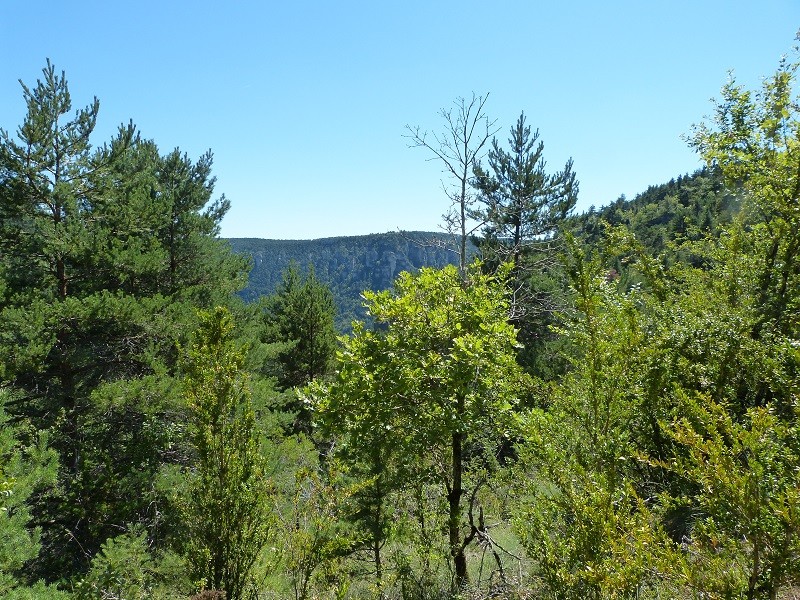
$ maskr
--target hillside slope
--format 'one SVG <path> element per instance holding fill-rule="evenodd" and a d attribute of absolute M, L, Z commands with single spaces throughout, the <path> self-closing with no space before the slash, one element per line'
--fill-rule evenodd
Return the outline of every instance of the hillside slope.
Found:
<path fill-rule="evenodd" d="M 331 287 L 338 310 L 336 323 L 340 331 L 349 330 L 352 319 L 364 320 L 366 316 L 359 297 L 364 290 L 387 290 L 401 271 L 415 271 L 425 266 L 438 268 L 457 263 L 452 236 L 443 233 L 423 232 L 393 232 L 362 236 L 327 238 L 312 240 L 273 240 L 249 238 L 232 238 L 228 240 L 234 252 L 251 257 L 252 265 L 248 286 L 240 293 L 247 302 L 274 292 L 281 280 L 282 273 L 292 261 L 303 271 L 313 264 L 317 278 Z"/>
<path fill-rule="evenodd" d="M 250 257 L 252 264 L 248 285 L 240 294 L 248 302 L 273 293 L 281 280 L 283 271 L 293 262 L 303 271 L 313 264 L 317 278 L 332 289 L 337 308 L 336 326 L 341 332 L 349 331 L 352 320 L 366 320 L 366 315 L 360 301 L 363 290 L 388 290 L 400 272 L 458 263 L 453 236 L 439 232 L 393 232 L 381 234 L 308 240 L 275 240 L 251 238 L 228 238 L 234 252 Z M 599 209 L 592 208 L 585 213 L 570 217 L 565 226 L 587 245 L 596 246 L 600 243 L 604 223 L 626 225 L 653 255 L 663 252 L 670 241 L 713 233 L 728 223 L 739 207 L 739 197 L 725 188 L 718 174 L 702 169 L 690 175 L 681 176 L 666 183 L 652 186 L 631 200 L 621 198 Z M 475 254 L 476 247 L 470 244 L 470 253 Z"/>

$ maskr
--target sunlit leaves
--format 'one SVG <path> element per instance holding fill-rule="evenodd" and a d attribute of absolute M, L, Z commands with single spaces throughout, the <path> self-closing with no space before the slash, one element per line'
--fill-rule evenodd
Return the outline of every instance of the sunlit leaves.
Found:
<path fill-rule="evenodd" d="M 247 377 L 243 370 L 245 351 L 237 346 L 232 335 L 233 323 L 229 310 L 218 307 L 212 312 L 201 314 L 201 324 L 190 345 L 184 352 L 182 366 L 185 373 L 185 395 L 191 418 L 190 435 L 196 454 L 196 468 L 191 475 L 191 492 L 189 498 L 179 499 L 189 533 L 187 545 L 195 580 L 212 589 L 224 589 L 232 600 L 241 599 L 252 578 L 252 569 L 267 542 L 274 517 L 271 512 L 271 484 L 265 473 L 265 462 L 260 452 Z"/>

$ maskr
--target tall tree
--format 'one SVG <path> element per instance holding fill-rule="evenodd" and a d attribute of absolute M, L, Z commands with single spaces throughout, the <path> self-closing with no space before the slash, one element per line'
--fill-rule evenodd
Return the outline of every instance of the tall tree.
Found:
<path fill-rule="evenodd" d="M 317 407 L 352 444 L 380 437 L 384 449 L 395 458 L 384 464 L 395 467 L 415 463 L 418 475 L 438 481 L 446 505 L 447 541 L 456 583 L 460 587 L 468 581 L 466 549 L 480 532 L 479 491 L 486 482 L 485 471 L 495 460 L 500 443 L 516 430 L 513 409 L 523 379 L 514 358 L 515 330 L 507 321 L 508 309 L 507 290 L 501 278 L 480 273 L 479 265 L 471 265 L 465 275 L 452 266 L 441 270 L 423 269 L 416 275 L 402 273 L 395 284 L 394 292 L 365 293 L 370 313 L 386 331 L 358 329 L 339 357 L 338 377 L 332 386 L 316 391 Z M 362 454 L 376 449 L 361 447 Z"/>
<path fill-rule="evenodd" d="M 480 200 L 484 207 L 478 212 L 485 223 L 484 231 L 487 237 L 495 243 L 501 261 L 510 260 L 518 270 L 527 248 L 547 242 L 574 207 L 577 200 L 578 186 L 571 159 L 567 161 L 562 171 L 550 174 L 545 171 L 544 144 L 539 138 L 538 129 L 532 135 L 523 111 L 511 131 L 508 139 L 509 151 L 504 150 L 494 137 L 488 155 L 488 171 L 477 161 L 474 170 L 474 186 L 480 193 Z"/>
<path fill-rule="evenodd" d="M 473 184 L 479 194 L 480 206 L 476 212 L 484 225 L 479 247 L 484 258 L 490 268 L 508 260 L 514 265 L 508 282 L 513 291 L 512 321 L 519 330 L 520 347 L 518 358 L 530 371 L 549 378 L 558 370 L 556 356 L 551 347 L 558 345 L 551 330 L 556 321 L 554 313 L 566 305 L 565 277 L 557 260 L 560 239 L 557 234 L 577 202 L 578 184 L 570 158 L 561 171 L 548 174 L 544 157 L 544 144 L 539 138 L 538 130 L 532 133 L 522 112 L 508 137 L 508 150 L 504 149 L 494 137 L 488 155 L 488 169 L 479 162 L 475 165 Z"/>
<path fill-rule="evenodd" d="M 4 130 L 0 130 L 3 189 L 2 213 L 4 258 L 10 265 L 9 272 L 16 280 L 12 285 L 38 291 L 36 296 L 63 301 L 69 296 L 72 284 L 81 276 L 77 270 L 89 242 L 83 217 L 91 211 L 99 196 L 94 177 L 99 172 L 107 168 L 118 153 L 93 153 L 89 138 L 95 126 L 99 105 L 96 97 L 90 105 L 77 111 L 71 121 L 65 117 L 73 107 L 64 72 L 58 74 L 49 60 L 43 71 L 44 76 L 33 89 L 20 82 L 28 111 L 23 124 L 18 128 L 16 141 Z M 134 132 L 132 125 L 122 129 L 113 149 L 123 150 L 133 140 Z"/>
<path fill-rule="evenodd" d="M 225 298 L 242 280 L 244 265 L 215 237 L 226 203 L 205 206 L 212 192 L 207 168 L 178 174 L 190 181 L 184 185 L 204 192 L 176 211 L 159 177 L 166 163 L 154 143 L 140 140 L 132 125 L 126 126 L 107 144 L 93 150 L 90 141 L 98 109 L 97 100 L 68 119 L 72 104 L 66 80 L 49 62 L 35 88 L 22 85 L 28 112 L 15 137 L 0 131 L 0 246 L 6 290 L 0 299 L 0 360 L 4 377 L 17 392 L 8 412 L 50 433 L 51 445 L 60 455 L 59 491 L 38 504 L 33 516 L 42 526 L 43 553 L 35 568 L 46 577 L 68 576 L 83 570 L 103 541 L 129 522 L 142 522 L 154 528 L 161 516 L 154 499 L 140 492 L 149 489 L 162 461 L 174 459 L 180 429 L 175 418 L 181 403 L 170 380 L 175 372 L 175 342 L 188 334 L 195 324 L 194 306 Z M 175 241 L 185 240 L 179 279 L 172 276 L 170 250 L 161 234 L 175 218 L 193 224 L 182 229 Z"/>
<path fill-rule="evenodd" d="M 264 366 L 265 375 L 277 378 L 277 388 L 285 393 L 283 409 L 291 415 L 294 430 L 308 433 L 312 430 L 308 406 L 298 400 L 294 390 L 317 380 L 326 378 L 332 371 L 337 343 L 334 300 L 330 288 L 318 280 L 312 265 L 304 276 L 293 262 L 282 274 L 282 281 L 273 296 L 261 299 L 258 308 L 262 325 L 262 341 L 272 346 Z"/>
<path fill-rule="evenodd" d="M 489 94 L 477 96 L 473 93 L 471 99 L 460 97 L 455 100 L 453 108 L 440 110 L 440 115 L 445 122 L 444 129 L 441 133 L 430 134 L 417 126 L 406 125 L 407 135 L 411 147 L 420 147 L 427 150 L 442 164 L 443 170 L 452 180 L 452 184 L 443 186 L 451 202 L 451 210 L 444 215 L 447 231 L 458 238 L 459 263 L 462 275 L 466 276 L 467 264 L 467 245 L 469 237 L 481 224 L 473 225 L 474 207 L 476 202 L 471 185 L 474 170 L 489 140 L 497 131 L 494 120 L 490 121 L 483 110 Z"/>
<path fill-rule="evenodd" d="M 189 548 L 195 581 L 203 581 L 208 589 L 223 589 L 231 600 L 241 599 L 252 580 L 253 567 L 268 539 L 273 518 L 270 505 L 271 485 L 265 470 L 265 461 L 260 452 L 247 378 L 244 371 L 245 351 L 236 347 L 233 335 L 233 320 L 228 309 L 217 307 L 214 311 L 201 315 L 200 327 L 183 355 L 182 363 L 185 374 L 185 392 L 191 416 L 191 438 L 196 455 L 197 464 L 192 483 L 192 491 L 185 503 L 185 512 L 190 537 Z"/>
<path fill-rule="evenodd" d="M 3 347 L 8 372 L 15 386 L 28 392 L 10 409 L 31 417 L 38 428 L 53 427 L 52 445 L 61 453 L 62 483 L 68 494 L 73 490 L 84 460 L 83 420 L 87 384 L 93 388 L 102 369 L 83 353 L 102 346 L 105 336 L 98 334 L 108 322 L 106 310 L 115 299 L 94 297 L 87 302 L 82 291 L 91 275 L 87 268 L 92 240 L 90 225 L 94 207 L 102 201 L 96 181 L 133 141 L 133 127 L 124 128 L 108 151 L 92 152 L 89 138 L 95 125 L 99 104 L 97 100 L 68 119 L 72 104 L 65 76 L 48 63 L 35 87 L 22 86 L 28 112 L 14 139 L 4 130 L 0 132 L 0 163 L 3 172 L 1 244 L 10 291 L 3 309 L 2 327 L 13 345 Z"/>
<path fill-rule="evenodd" d="M 163 206 L 162 219 L 158 233 L 158 238 L 168 257 L 164 286 L 170 294 L 178 294 L 208 306 L 225 298 L 211 292 L 220 283 L 218 273 L 230 273 L 230 269 L 218 247 L 219 223 L 231 205 L 224 195 L 212 201 L 215 179 L 210 173 L 214 158 L 209 150 L 194 163 L 186 154 L 176 149 L 159 160 L 156 174 L 158 185 L 155 192 Z M 211 263 L 212 269 L 197 269 L 198 263 L 203 264 Z M 224 294 L 234 291 L 229 283 L 223 287 Z"/>
<path fill-rule="evenodd" d="M 399 517 L 395 501 L 411 480 L 419 479 L 418 449 L 407 448 L 404 441 L 391 433 L 408 430 L 407 414 L 398 412 L 394 403 L 385 401 L 399 391 L 393 371 L 395 355 L 387 353 L 384 336 L 369 333 L 361 323 L 356 323 L 353 334 L 344 340 L 343 347 L 336 355 L 335 375 L 332 381 L 321 381 L 303 391 L 314 408 L 315 423 L 327 438 L 334 441 L 334 454 L 347 469 L 348 475 L 360 483 L 350 503 L 354 505 L 352 513 L 356 529 L 365 533 L 366 546 L 372 557 L 379 596 L 383 597 L 385 583 L 383 549 L 390 540 L 393 525 Z"/>

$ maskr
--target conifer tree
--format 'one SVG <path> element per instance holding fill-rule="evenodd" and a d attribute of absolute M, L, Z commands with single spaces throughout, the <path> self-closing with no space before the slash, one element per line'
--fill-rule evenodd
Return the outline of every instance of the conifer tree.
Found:
<path fill-rule="evenodd" d="M 278 380 L 280 385 L 285 388 L 302 386 L 329 373 L 336 346 L 336 335 L 334 325 L 335 307 L 330 289 L 318 280 L 312 264 L 305 276 L 301 275 L 295 264 L 291 264 L 283 274 L 282 282 L 269 304 L 267 319 L 275 341 L 288 341 L 288 347 L 280 353 L 279 359 L 281 370 Z"/>
<path fill-rule="evenodd" d="M 41 493 L 42 489 L 55 483 L 57 463 L 55 452 L 47 447 L 45 433 L 32 436 L 21 427 L 10 424 L 4 405 L 9 401 L 8 390 L 0 388 L 0 595 L 7 597 L 15 587 L 20 594 L 25 583 L 26 566 L 37 557 L 40 549 L 38 529 L 32 526 L 30 508 L 26 503 L 34 493 Z M 32 441 L 27 443 L 22 440 L 31 437 Z"/>
<path fill-rule="evenodd" d="M 48 63 L 35 87 L 22 86 L 28 112 L 15 137 L 0 129 L 0 253 L 2 257 L 4 290 L 0 297 L 0 371 L 16 394 L 8 409 L 13 416 L 47 432 L 60 460 L 59 491 L 36 505 L 33 516 L 42 526 L 42 559 L 36 566 L 43 576 L 56 578 L 82 572 L 106 538 L 116 535 L 127 523 L 140 522 L 154 528 L 161 514 L 153 494 L 153 480 L 162 462 L 180 458 L 171 448 L 179 447 L 180 427 L 175 421 L 181 405 L 171 381 L 175 367 L 174 344 L 194 328 L 194 306 L 225 300 L 242 281 L 244 261 L 235 257 L 216 237 L 227 202 L 211 202 L 210 155 L 195 165 L 184 155 L 162 158 L 154 143 L 141 140 L 132 125 L 124 126 L 109 143 L 93 149 L 91 139 L 99 107 L 97 100 L 69 117 L 72 103 L 65 76 Z M 176 219 L 182 225 L 168 245 L 166 231 Z"/>
<path fill-rule="evenodd" d="M 485 225 L 484 233 L 493 244 L 500 261 L 510 260 L 518 271 L 521 267 L 524 258 L 535 245 L 544 243 L 552 237 L 558 227 L 572 210 L 577 200 L 578 184 L 570 158 L 561 171 L 548 175 L 543 154 L 544 144 L 539 138 L 538 129 L 532 134 L 523 112 L 511 129 L 508 141 L 509 151 L 503 149 L 494 137 L 488 155 L 488 171 L 478 162 L 474 169 L 474 185 L 480 193 L 480 200 L 484 207 L 478 211 Z"/>
<path fill-rule="evenodd" d="M 189 532 L 188 546 L 195 581 L 202 581 L 208 589 L 223 589 L 230 600 L 240 600 L 252 579 L 253 567 L 268 539 L 273 518 L 270 507 L 271 485 L 265 473 L 265 462 L 260 452 L 247 378 L 244 371 L 245 351 L 236 346 L 233 336 L 233 320 L 228 309 L 217 307 L 214 311 L 202 314 L 199 328 L 183 357 L 183 367 L 185 374 L 185 393 L 191 416 L 191 439 L 196 454 L 197 468 L 192 480 L 190 498 L 184 501 L 184 511 Z"/>
<path fill-rule="evenodd" d="M 544 143 L 539 138 L 538 130 L 532 132 L 522 112 L 515 125 L 511 127 L 507 151 L 493 137 L 486 168 L 479 162 L 475 165 L 472 182 L 479 195 L 478 220 L 484 225 L 479 247 L 488 267 L 492 268 L 508 260 L 514 265 L 508 282 L 513 292 L 511 320 L 519 331 L 519 339 L 522 345 L 518 354 L 518 360 L 533 372 L 549 378 L 557 370 L 558 361 L 551 350 L 555 340 L 551 328 L 555 321 L 554 312 L 564 306 L 564 278 L 556 259 L 559 241 L 558 232 L 577 202 L 578 183 L 570 158 L 561 171 L 548 174 L 544 157 Z"/>

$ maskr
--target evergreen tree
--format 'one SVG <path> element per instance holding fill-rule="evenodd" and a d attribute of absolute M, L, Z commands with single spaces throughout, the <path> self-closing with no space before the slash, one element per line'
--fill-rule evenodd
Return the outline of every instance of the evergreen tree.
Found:
<path fill-rule="evenodd" d="M 41 532 L 32 526 L 30 508 L 27 503 L 35 493 L 41 493 L 44 488 L 55 484 L 57 464 L 55 452 L 48 448 L 45 433 L 31 435 L 19 426 L 13 426 L 10 422 L 4 406 L 9 399 L 8 390 L 0 388 L 0 594 L 6 598 L 15 587 L 20 595 L 25 584 L 32 581 L 25 581 L 25 566 L 36 558 L 40 550 L 39 537 Z M 25 437 L 32 440 L 28 443 L 24 442 Z"/>
<path fill-rule="evenodd" d="M 282 272 L 282 280 L 273 296 L 262 298 L 259 304 L 260 317 L 262 324 L 261 341 L 273 346 L 270 355 L 265 362 L 264 373 L 276 378 L 277 388 L 285 393 L 283 409 L 289 413 L 293 419 L 292 428 L 296 431 L 310 432 L 311 426 L 308 407 L 297 399 L 294 390 L 319 379 L 324 379 L 331 373 L 337 341 L 335 326 L 335 307 L 331 289 L 317 279 L 313 266 L 309 266 L 308 272 L 303 276 L 293 262 Z"/>
<path fill-rule="evenodd" d="M 563 369 L 557 355 L 552 349 L 557 343 L 551 330 L 555 322 L 554 312 L 565 306 L 564 276 L 557 261 L 558 239 L 557 234 L 577 202 L 578 184 L 570 158 L 560 172 L 547 173 L 544 157 L 544 144 L 539 138 L 539 130 L 532 132 L 522 112 L 508 138 L 508 150 L 502 148 L 497 139 L 493 138 L 486 169 L 479 161 L 474 167 L 472 184 L 479 193 L 480 206 L 475 212 L 483 225 L 483 238 L 478 241 L 479 248 L 490 269 L 506 261 L 512 262 L 513 267 L 509 281 L 513 294 L 511 319 L 519 332 L 520 349 L 517 358 L 529 371 L 545 378 L 552 378 Z"/>
<path fill-rule="evenodd" d="M 111 142 L 94 150 L 89 143 L 98 110 L 97 100 L 68 119 L 72 103 L 65 78 L 49 62 L 35 88 L 22 87 L 29 110 L 15 140 L 5 131 L 0 132 L 0 244 L 4 268 L 5 292 L 0 299 L 0 361 L 4 377 L 18 393 L 8 412 L 50 433 L 51 444 L 60 457 L 59 491 L 38 503 L 33 514 L 42 527 L 43 553 L 33 568 L 48 578 L 65 577 L 83 571 L 102 542 L 129 523 L 143 522 L 155 536 L 162 515 L 153 493 L 153 479 L 163 461 L 178 459 L 181 402 L 171 381 L 175 365 L 175 343 L 194 327 L 194 306 L 226 297 L 241 283 L 244 263 L 214 236 L 227 204 L 223 200 L 204 209 L 213 191 L 206 157 L 196 169 L 184 155 L 179 161 L 185 169 L 173 168 L 168 183 L 161 179 L 174 160 L 160 157 L 154 143 L 140 140 L 132 126 L 123 127 Z M 184 224 L 168 245 L 165 233 L 175 220 Z M 176 196 L 192 198 L 180 204 Z M 169 183 L 181 193 L 166 190 Z"/>
<path fill-rule="evenodd" d="M 229 310 L 219 307 L 201 316 L 200 326 L 182 359 L 185 376 L 185 391 L 191 418 L 190 435 L 196 456 L 196 470 L 191 479 L 191 494 L 182 501 L 189 534 L 188 547 L 195 581 L 202 581 L 205 588 L 225 590 L 228 599 L 240 600 L 252 582 L 254 565 L 267 542 L 273 520 L 270 504 L 271 486 L 260 451 L 247 377 L 244 371 L 245 351 L 237 347 L 232 336 L 233 322 Z"/>
<path fill-rule="evenodd" d="M 302 277 L 296 265 L 292 264 L 284 271 L 281 284 L 273 297 L 268 300 L 265 317 L 272 341 L 283 341 L 289 344 L 279 355 L 280 371 L 278 377 L 279 385 L 286 389 L 305 385 L 318 378 L 326 376 L 330 371 L 336 345 L 336 334 L 334 326 L 335 309 L 331 290 L 316 278 L 314 267 L 310 265 L 306 275 Z"/>
<path fill-rule="evenodd" d="M 474 170 L 474 185 L 480 193 L 480 200 L 484 207 L 479 210 L 486 239 L 481 249 L 496 252 L 498 262 L 510 260 L 517 270 L 523 267 L 523 260 L 533 247 L 547 242 L 574 207 L 577 200 L 578 184 L 570 158 L 561 172 L 546 174 L 543 154 L 544 144 L 539 138 L 538 130 L 531 135 L 531 128 L 525 122 L 525 114 L 521 113 L 515 126 L 510 129 L 509 151 L 504 150 L 494 137 L 488 155 L 488 171 L 477 161 Z"/>

